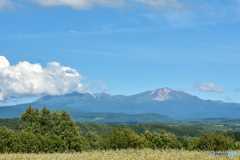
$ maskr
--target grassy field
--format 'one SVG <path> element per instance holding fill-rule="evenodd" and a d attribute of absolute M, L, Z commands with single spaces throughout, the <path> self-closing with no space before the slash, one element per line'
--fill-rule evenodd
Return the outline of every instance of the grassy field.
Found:
<path fill-rule="evenodd" d="M 73 160 L 77 159 L 88 160 L 104 160 L 106 159 L 125 160 L 177 160 L 183 159 L 185 160 L 202 160 L 229 159 L 239 159 L 239 156 L 217 156 L 211 157 L 209 151 L 201 152 L 194 151 L 174 150 L 157 150 L 147 149 L 137 150 L 129 149 L 127 150 L 119 150 L 115 151 L 111 150 L 107 151 L 87 151 L 80 153 L 67 153 L 59 154 L 61 153 L 47 154 L 0 154 L 0 159 L 3 160 L 35 160 L 33 159 L 42 160 L 69 160 L 73 159 Z M 240 153 L 239 151 L 234 151 L 236 152 Z"/>

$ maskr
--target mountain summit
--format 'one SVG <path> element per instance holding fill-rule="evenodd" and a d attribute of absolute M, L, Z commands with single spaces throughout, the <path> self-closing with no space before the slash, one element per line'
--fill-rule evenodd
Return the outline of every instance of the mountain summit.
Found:
<path fill-rule="evenodd" d="M 162 101 L 176 98 L 176 96 L 180 98 L 181 98 L 181 95 L 180 95 L 172 90 L 168 88 L 164 88 L 155 90 L 153 92 L 152 91 L 150 95 L 153 100 Z"/>
<path fill-rule="evenodd" d="M 166 87 L 165 88 L 157 89 L 153 91 L 146 91 L 146 92 L 135 95 L 135 96 L 139 98 L 136 99 L 146 100 L 161 101 L 172 100 L 189 99 L 196 98 L 195 96 L 191 96 L 191 95 L 181 91 L 176 91 Z"/>

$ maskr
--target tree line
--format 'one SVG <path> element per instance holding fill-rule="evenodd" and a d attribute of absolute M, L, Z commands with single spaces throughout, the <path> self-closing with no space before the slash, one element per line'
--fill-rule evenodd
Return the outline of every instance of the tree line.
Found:
<path fill-rule="evenodd" d="M 80 127 L 82 135 L 85 136 L 90 131 L 96 132 L 101 135 L 106 132 L 108 131 L 112 131 L 114 128 L 121 127 L 132 129 L 138 134 L 142 134 L 147 130 L 150 132 L 158 132 L 163 129 L 169 132 L 173 133 L 177 136 L 198 137 L 202 135 L 204 131 L 202 127 L 195 126 L 177 125 L 169 125 L 161 123 L 149 123 L 129 124 L 107 124 L 92 122 L 75 122 L 76 126 Z M 8 119 L 0 119 L 0 129 L 4 126 L 16 132 L 16 131 L 20 130 L 20 125 L 23 125 L 27 123 L 20 118 L 14 118 L 10 119 L 6 118 Z"/>
<path fill-rule="evenodd" d="M 220 134 L 216 133 L 205 133 L 201 136 L 193 138 L 189 141 L 185 138 L 181 136 L 177 136 L 173 133 L 162 130 L 155 132 L 151 132 L 146 130 L 142 133 L 137 133 L 135 130 L 126 125 L 119 125 L 111 130 L 101 133 L 94 131 L 89 131 L 83 135 L 79 127 L 65 110 L 61 111 L 53 111 L 52 113 L 45 107 L 41 110 L 29 106 L 26 110 L 26 112 L 21 114 L 21 119 L 15 119 L 15 121 L 19 121 L 20 125 L 18 130 L 14 131 L 4 126 L 0 130 L 0 153 L 16 153 L 20 152 L 33 153 L 46 152 L 44 153 L 65 152 L 70 152 L 74 151 L 79 152 L 86 150 L 99 149 L 124 149 L 131 148 L 138 149 L 145 148 L 160 149 L 158 148 L 167 149 L 165 148 L 179 149 L 183 148 L 191 150 L 211 150 L 211 151 L 239 149 L 234 140 L 234 134 L 231 136 L 226 132 Z M 140 124 L 138 132 L 143 129 Z M 92 123 L 84 123 L 88 125 Z"/>

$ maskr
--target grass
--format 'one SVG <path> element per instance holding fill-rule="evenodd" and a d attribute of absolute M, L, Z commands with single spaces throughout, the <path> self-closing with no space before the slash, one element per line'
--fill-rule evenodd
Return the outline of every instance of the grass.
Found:
<path fill-rule="evenodd" d="M 196 151 L 174 150 L 169 149 L 165 150 L 160 150 L 144 149 L 140 150 L 128 149 L 126 150 L 119 150 L 115 151 L 111 150 L 105 151 L 87 151 L 80 153 L 64 153 L 42 154 L 27 154 L 23 153 L 13 154 L 0 154 L 0 159 L 3 160 L 35 160 L 33 159 L 42 160 L 73 160 L 77 159 L 86 160 L 103 160 L 107 159 L 124 160 L 160 160 L 158 159 L 165 160 L 201 160 L 205 159 L 206 160 L 227 159 L 239 159 L 239 156 L 213 156 L 215 157 L 210 156 L 210 152 L 208 151 L 202 151 L 198 152 Z M 233 152 L 237 152 L 240 154 L 238 150 Z"/>

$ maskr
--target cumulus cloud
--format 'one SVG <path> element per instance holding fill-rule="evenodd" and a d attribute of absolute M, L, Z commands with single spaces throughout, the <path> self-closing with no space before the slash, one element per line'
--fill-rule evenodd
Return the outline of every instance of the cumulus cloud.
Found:
<path fill-rule="evenodd" d="M 207 84 L 199 82 L 194 86 L 194 89 L 201 91 L 207 92 L 211 92 L 224 93 L 225 91 L 222 87 L 218 86 L 215 84 L 211 83 Z"/>
<path fill-rule="evenodd" d="M 89 87 L 91 90 L 91 85 L 88 84 L 84 85 L 80 83 L 80 81 L 87 78 L 81 76 L 76 70 L 69 67 L 61 66 L 60 63 L 54 62 L 48 63 L 44 69 L 40 64 L 32 64 L 26 61 L 20 62 L 16 65 L 11 66 L 8 60 L 4 56 L 0 56 L 0 100 L 4 100 L 9 99 L 13 97 L 17 97 L 18 98 L 27 96 L 50 95 L 60 95 L 73 92 L 78 92 L 82 93 L 88 91 Z"/>
<path fill-rule="evenodd" d="M 89 9 L 96 5 L 103 6 L 103 7 L 120 8 L 124 6 L 127 2 L 133 2 L 142 3 L 148 4 L 154 7 L 172 7 L 177 9 L 181 9 L 185 6 L 181 3 L 177 1 L 179 0 L 29 0 L 29 2 L 36 4 L 42 7 L 48 8 L 49 7 L 68 6 L 73 8 L 76 9 Z"/>
<path fill-rule="evenodd" d="M 189 90 L 187 91 L 196 90 L 206 92 L 213 92 L 220 93 L 224 93 L 225 91 L 222 87 L 218 86 L 215 84 L 211 83 L 207 84 L 200 82 L 198 82 L 198 83 L 191 88 L 192 87 L 185 88 L 182 90 Z"/>
<path fill-rule="evenodd" d="M 0 11 L 1 11 L 5 8 L 14 9 L 15 7 L 14 8 L 14 3 L 9 0 L 0 0 Z"/>

